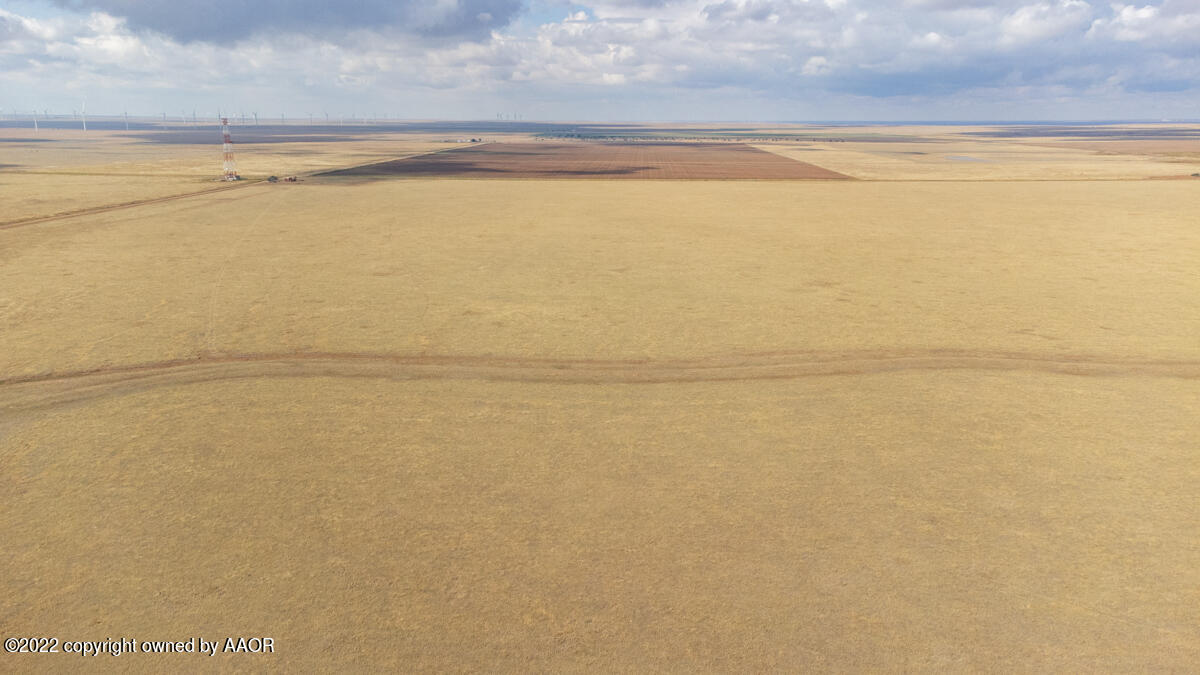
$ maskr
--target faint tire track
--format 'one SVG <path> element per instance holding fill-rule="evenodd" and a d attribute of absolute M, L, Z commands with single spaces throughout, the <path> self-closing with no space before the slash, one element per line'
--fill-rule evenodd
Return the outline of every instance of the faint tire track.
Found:
<path fill-rule="evenodd" d="M 17 376 L 0 379 L 0 408 L 39 407 L 110 394 L 166 386 L 235 379 L 293 377 L 326 377 L 404 380 L 473 380 L 522 383 L 615 384 L 699 383 L 877 374 L 900 371 L 1022 371 L 1096 377 L 1133 376 L 1200 379 L 1200 360 L 1138 360 L 1089 355 L 1049 355 L 1033 353 L 950 350 L 897 350 L 852 352 L 773 352 L 688 359 L 640 359 L 618 360 L 533 358 L 492 356 L 418 355 L 352 352 L 297 352 L 228 354 Z"/>
<path fill-rule="evenodd" d="M 0 222 L 0 230 L 9 229 L 41 223 L 103 213 L 201 196 L 264 183 L 266 181 L 250 180 L 208 189 L 148 199 L 94 207 L 50 215 L 4 222 Z"/>
<path fill-rule="evenodd" d="M 0 221 L 0 230 L 12 229 L 24 226 L 116 211 L 206 195 L 256 185 L 265 185 L 269 183 L 264 179 L 244 179 L 240 181 L 195 191 L 133 201 L 104 205 L 47 215 L 24 218 L 8 221 Z M 393 156 L 382 160 L 372 160 L 362 164 L 350 165 L 333 169 L 323 168 L 292 174 L 298 177 L 308 177 L 317 176 L 330 171 L 349 170 L 365 166 L 443 152 L 452 148 L 448 148 L 408 155 Z M 121 175 L 119 174 L 80 174 L 84 175 Z M 62 175 L 60 171 L 52 175 Z"/>

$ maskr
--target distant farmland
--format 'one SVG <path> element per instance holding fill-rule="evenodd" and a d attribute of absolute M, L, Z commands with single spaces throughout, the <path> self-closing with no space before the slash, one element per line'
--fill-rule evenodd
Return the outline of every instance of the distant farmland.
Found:
<path fill-rule="evenodd" d="M 570 143 L 519 142 L 481 145 L 329 172 L 324 176 L 372 177 L 559 178 L 704 179 L 823 179 L 846 180 L 850 177 L 812 164 L 780 156 L 742 144 L 722 143 Z"/>

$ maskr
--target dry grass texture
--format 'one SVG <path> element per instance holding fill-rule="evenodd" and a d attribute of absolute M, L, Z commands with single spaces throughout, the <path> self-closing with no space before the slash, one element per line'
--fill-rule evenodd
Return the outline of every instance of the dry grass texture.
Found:
<path fill-rule="evenodd" d="M 1200 342 L 1200 231 L 1193 220 L 1198 183 L 1188 181 L 932 182 L 339 180 L 315 179 L 298 184 L 262 185 L 0 230 L 0 634 L 86 639 L 275 636 L 274 656 L 0 657 L 2 670 L 195 668 L 321 670 L 970 670 L 1067 671 L 1190 670 L 1200 659 Z M 815 162 L 859 178 L 866 170 Z"/>

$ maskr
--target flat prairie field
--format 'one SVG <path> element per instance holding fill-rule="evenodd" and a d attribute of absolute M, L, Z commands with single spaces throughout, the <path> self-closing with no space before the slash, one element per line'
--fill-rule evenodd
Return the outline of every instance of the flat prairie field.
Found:
<path fill-rule="evenodd" d="M 1094 175 L 1073 149 L 1054 165 L 1082 167 L 1069 181 L 1036 179 L 1052 149 L 1022 138 L 979 140 L 960 131 L 919 142 L 944 149 L 911 156 L 913 140 L 813 145 L 854 180 L 493 180 L 474 175 L 305 176 L 299 183 L 250 182 L 219 191 L 16 224 L 0 231 L 0 635 L 78 640 L 273 637 L 274 654 L 0 655 L 3 671 L 323 670 L 492 671 L 1189 671 L 1200 659 L 1200 238 L 1195 219 L 1200 180 L 1145 180 L 1193 171 L 1190 157 L 1097 154 Z M 946 180 L 959 155 L 995 159 L 1014 180 L 988 180 L 974 162 L 966 180 Z M 548 143 L 515 138 L 432 155 L 452 163 L 508 145 Z M 734 142 L 694 151 L 760 161 Z M 680 151 L 644 146 L 644 166 Z M 313 143 L 320 168 L 338 153 Z"/>
<path fill-rule="evenodd" d="M 0 127 L 0 229 L 29 221 L 237 187 L 275 174 L 285 177 L 444 149 L 448 146 L 422 134 L 382 137 L 366 134 L 329 141 L 330 135 L 308 134 L 286 127 L 272 129 L 276 133 L 235 131 L 239 171 L 247 183 L 231 185 L 217 181 L 213 166 L 220 167 L 221 152 L 219 128 L 211 126 L 201 130 L 132 132 L 90 130 L 86 136 L 77 130 L 43 129 L 34 137 L 32 130 Z"/>

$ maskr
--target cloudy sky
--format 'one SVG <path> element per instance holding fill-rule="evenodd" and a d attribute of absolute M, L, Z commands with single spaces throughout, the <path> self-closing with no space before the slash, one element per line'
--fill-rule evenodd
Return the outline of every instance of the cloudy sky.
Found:
<path fill-rule="evenodd" d="M 1131 3 L 1076 0 L 601 0 L 580 4 L 550 0 L 269 0 L 222 2 L 186 0 L 0 0 L 0 116 L 40 109 L 68 113 L 86 101 L 89 113 L 210 114 L 218 108 L 266 115 L 492 119 L 501 111 L 531 120 L 907 120 L 1200 119 L 1200 0 L 1163 0 Z"/>

